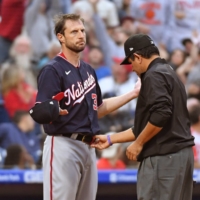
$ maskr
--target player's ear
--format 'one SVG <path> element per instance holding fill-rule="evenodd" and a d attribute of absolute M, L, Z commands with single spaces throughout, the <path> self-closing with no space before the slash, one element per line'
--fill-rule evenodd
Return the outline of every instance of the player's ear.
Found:
<path fill-rule="evenodd" d="M 64 35 L 63 35 L 60 33 L 58 33 L 57 36 L 58 40 L 62 43 L 64 43 Z"/>

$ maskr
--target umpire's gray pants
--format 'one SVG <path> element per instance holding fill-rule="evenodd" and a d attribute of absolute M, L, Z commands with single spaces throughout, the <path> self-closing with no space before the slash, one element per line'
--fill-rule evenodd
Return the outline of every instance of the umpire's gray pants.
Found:
<path fill-rule="evenodd" d="M 138 200 L 192 200 L 193 180 L 193 173 L 194 159 L 193 154 L 192 147 L 191 147 L 180 150 L 179 152 L 166 155 L 149 157 L 143 160 L 140 165 L 138 172 L 137 189 L 137 194 Z"/>

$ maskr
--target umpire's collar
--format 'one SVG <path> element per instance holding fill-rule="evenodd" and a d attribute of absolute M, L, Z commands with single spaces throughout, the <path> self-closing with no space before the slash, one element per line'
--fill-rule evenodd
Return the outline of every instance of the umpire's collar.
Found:
<path fill-rule="evenodd" d="M 141 79 L 142 79 L 147 71 L 154 66 L 156 66 L 154 65 L 158 63 L 167 64 L 166 60 L 165 59 L 161 59 L 160 57 L 157 58 L 155 58 L 149 65 L 147 69 L 144 73 L 141 74 Z"/>

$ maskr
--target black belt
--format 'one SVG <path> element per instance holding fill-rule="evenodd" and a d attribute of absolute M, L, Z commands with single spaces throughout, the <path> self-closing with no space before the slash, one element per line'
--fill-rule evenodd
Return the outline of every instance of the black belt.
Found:
<path fill-rule="evenodd" d="M 94 136 L 90 135 L 85 135 L 81 133 L 73 133 L 69 134 L 65 133 L 67 134 L 61 134 L 62 136 L 67 137 L 72 139 L 81 141 L 89 145 L 93 142 Z"/>

